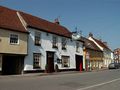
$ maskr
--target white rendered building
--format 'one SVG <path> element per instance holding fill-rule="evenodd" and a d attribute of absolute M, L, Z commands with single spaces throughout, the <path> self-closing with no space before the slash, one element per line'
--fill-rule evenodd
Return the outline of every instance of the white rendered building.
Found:
<path fill-rule="evenodd" d="M 19 12 L 18 15 L 22 23 L 28 31 L 29 32 L 28 47 L 28 54 L 25 58 L 24 63 L 24 70 L 25 72 L 30 71 L 44 71 L 47 67 L 47 71 L 49 72 L 53 72 L 57 69 L 55 68 L 59 68 L 59 70 L 84 70 L 85 68 L 85 63 L 83 60 L 83 41 L 72 40 L 71 36 L 72 34 L 68 29 L 60 25 L 59 21 L 57 20 L 53 23 L 42 19 L 22 12 Z"/>

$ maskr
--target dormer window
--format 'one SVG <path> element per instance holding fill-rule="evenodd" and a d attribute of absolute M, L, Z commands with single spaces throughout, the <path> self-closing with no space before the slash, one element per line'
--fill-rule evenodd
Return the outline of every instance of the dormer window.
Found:
<path fill-rule="evenodd" d="M 41 44 L 41 33 L 39 32 L 35 32 L 35 45 L 40 46 Z"/>
<path fill-rule="evenodd" d="M 58 48 L 58 37 L 57 36 L 53 36 L 53 48 Z"/>
<path fill-rule="evenodd" d="M 62 38 L 62 50 L 66 50 L 67 39 L 66 38 Z"/>
<path fill-rule="evenodd" d="M 16 34 L 10 34 L 10 44 L 19 44 L 19 42 L 18 35 Z"/>

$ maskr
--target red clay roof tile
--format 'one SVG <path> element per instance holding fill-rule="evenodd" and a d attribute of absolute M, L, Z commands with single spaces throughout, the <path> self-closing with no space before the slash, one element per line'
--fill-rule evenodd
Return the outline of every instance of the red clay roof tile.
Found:
<path fill-rule="evenodd" d="M 112 51 L 112 50 L 101 41 L 94 38 L 93 38 L 100 46 L 109 50 Z"/>
<path fill-rule="evenodd" d="M 46 20 L 39 18 L 35 16 L 33 16 L 29 14 L 23 13 L 25 12 L 20 12 L 21 16 L 23 17 L 26 22 L 28 26 L 29 27 L 36 28 L 36 29 L 51 33 L 63 36 L 67 37 L 71 37 L 71 32 L 66 28 L 58 24 L 50 22 Z"/>
<path fill-rule="evenodd" d="M 55 33 L 53 34 L 61 35 L 67 37 L 71 37 L 71 32 L 66 28 L 58 24 L 50 22 L 46 20 L 39 18 L 35 16 L 33 16 L 29 14 L 21 12 L 19 12 L 24 19 L 28 26 L 29 27 L 35 28 L 41 30 L 42 30 L 46 32 Z M 14 30 L 14 31 L 27 32 L 20 21 L 18 17 L 16 12 L 18 11 L 14 10 L 1 6 L 0 7 L 0 27 L 3 28 Z"/>
<path fill-rule="evenodd" d="M 9 29 L 15 31 L 23 32 L 27 32 L 20 21 L 16 13 L 17 11 L 11 9 L 1 6 L 0 7 L 0 27 L 2 28 Z"/>
<path fill-rule="evenodd" d="M 84 37 L 80 38 L 85 42 L 84 44 L 86 48 L 98 51 L 101 51 L 99 47 L 92 41 L 91 41 L 88 39 Z"/>

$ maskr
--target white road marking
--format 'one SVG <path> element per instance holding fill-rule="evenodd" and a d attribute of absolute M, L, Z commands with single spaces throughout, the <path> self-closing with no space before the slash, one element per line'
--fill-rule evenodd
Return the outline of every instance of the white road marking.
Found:
<path fill-rule="evenodd" d="M 94 85 L 82 88 L 76 90 L 85 90 L 96 87 L 100 86 L 114 82 L 119 81 L 120 79 L 119 77 L 118 79 L 116 79 L 106 82 Z"/>

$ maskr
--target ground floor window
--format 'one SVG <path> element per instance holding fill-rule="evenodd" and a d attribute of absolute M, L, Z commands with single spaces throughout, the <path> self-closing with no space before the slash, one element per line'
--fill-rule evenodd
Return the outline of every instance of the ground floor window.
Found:
<path fill-rule="evenodd" d="M 70 57 L 68 56 L 62 56 L 62 67 L 69 67 L 70 65 Z"/>
<path fill-rule="evenodd" d="M 40 68 L 41 66 L 41 54 L 39 53 L 33 53 L 33 68 L 36 69 Z"/>

